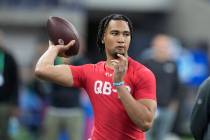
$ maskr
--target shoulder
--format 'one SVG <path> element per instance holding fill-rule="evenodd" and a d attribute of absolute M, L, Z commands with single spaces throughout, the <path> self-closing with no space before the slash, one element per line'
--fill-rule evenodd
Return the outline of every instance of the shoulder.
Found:
<path fill-rule="evenodd" d="M 90 67 L 95 70 L 98 69 L 103 69 L 104 67 L 105 61 L 100 61 L 95 64 L 89 64 L 88 67 Z"/>
<path fill-rule="evenodd" d="M 137 73 L 143 73 L 141 74 L 146 73 L 147 73 L 151 75 L 154 75 L 152 71 L 144 65 L 141 63 L 131 58 L 130 57 L 128 61 L 129 65 L 129 71 Z"/>
<path fill-rule="evenodd" d="M 96 67 L 103 67 L 105 63 L 105 61 L 100 61 L 95 64 L 92 64 Z"/>
<path fill-rule="evenodd" d="M 104 61 L 101 61 L 95 64 L 84 64 L 80 66 L 81 68 L 87 72 L 88 71 L 97 71 L 104 68 Z"/>
<path fill-rule="evenodd" d="M 149 69 L 139 62 L 136 61 L 132 59 L 129 59 L 128 73 L 127 74 L 128 78 L 134 83 L 138 84 L 139 86 L 139 83 L 144 83 L 145 85 L 145 83 L 149 84 L 149 83 L 151 84 L 156 82 L 156 79 L 154 73 Z"/>

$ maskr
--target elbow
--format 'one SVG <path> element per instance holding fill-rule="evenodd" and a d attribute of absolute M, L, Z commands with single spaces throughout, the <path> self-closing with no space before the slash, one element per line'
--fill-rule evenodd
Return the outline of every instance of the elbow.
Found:
<path fill-rule="evenodd" d="M 143 122 L 145 123 L 141 124 L 139 128 L 144 132 L 148 131 L 152 126 L 152 122 Z"/>
<path fill-rule="evenodd" d="M 136 123 L 138 128 L 142 131 L 145 132 L 149 130 L 149 128 L 150 130 L 153 124 L 153 118 L 148 116 L 146 117 L 148 118 L 142 119 L 138 119 Z"/>
<path fill-rule="evenodd" d="M 34 72 L 36 77 L 41 78 L 43 78 L 45 74 L 45 69 L 44 68 L 36 67 Z"/>

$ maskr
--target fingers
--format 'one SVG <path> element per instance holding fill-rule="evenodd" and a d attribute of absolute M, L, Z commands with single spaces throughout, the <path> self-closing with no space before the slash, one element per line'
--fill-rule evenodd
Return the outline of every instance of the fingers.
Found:
<path fill-rule="evenodd" d="M 75 44 L 75 40 L 71 40 L 67 45 L 59 45 L 63 50 L 67 50 Z"/>
<path fill-rule="evenodd" d="M 119 61 L 115 59 L 113 60 L 111 60 L 111 63 L 115 68 L 118 64 L 119 66 Z"/>
<path fill-rule="evenodd" d="M 116 60 L 119 60 L 117 61 L 125 65 L 127 65 L 128 61 L 127 63 L 128 59 L 126 56 L 125 56 L 121 54 L 117 54 L 117 56 L 120 58 Z"/>
<path fill-rule="evenodd" d="M 127 59 L 124 55 L 120 54 L 117 54 L 118 57 L 123 60 L 127 60 Z"/>
<path fill-rule="evenodd" d="M 74 45 L 76 41 L 75 40 L 71 40 L 67 45 L 62 44 L 62 43 L 58 45 L 55 46 L 65 46 L 65 48 L 68 47 L 66 48 L 73 46 Z M 49 40 L 49 46 L 54 46 L 54 43 L 53 45 L 52 41 Z"/>
<path fill-rule="evenodd" d="M 126 68 L 127 67 L 119 62 L 121 61 L 114 59 L 116 60 L 111 60 L 111 64 L 114 66 L 115 70 L 117 70 L 119 72 L 124 72 Z"/>
<path fill-rule="evenodd" d="M 112 63 L 119 63 L 120 61 L 116 59 L 111 60 Z"/>
<path fill-rule="evenodd" d="M 76 41 L 74 40 L 72 40 L 65 46 L 69 47 L 74 45 Z"/>
<path fill-rule="evenodd" d="M 125 75 L 127 68 L 127 58 L 122 55 L 118 54 L 119 59 L 115 59 L 111 60 L 111 64 L 113 65 L 114 69 L 114 73 L 113 80 L 116 81 L 122 81 L 124 76 L 125 76 Z"/>

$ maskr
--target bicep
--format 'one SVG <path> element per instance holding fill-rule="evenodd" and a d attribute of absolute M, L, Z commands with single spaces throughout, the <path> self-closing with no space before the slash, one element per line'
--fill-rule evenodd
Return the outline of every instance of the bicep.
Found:
<path fill-rule="evenodd" d="M 44 78 L 44 79 L 55 83 L 60 85 L 69 87 L 73 85 L 73 82 L 72 73 L 69 66 L 67 65 L 53 65 L 55 66 L 50 66 L 46 67 L 43 73 L 44 73 L 42 77 L 40 78 Z"/>

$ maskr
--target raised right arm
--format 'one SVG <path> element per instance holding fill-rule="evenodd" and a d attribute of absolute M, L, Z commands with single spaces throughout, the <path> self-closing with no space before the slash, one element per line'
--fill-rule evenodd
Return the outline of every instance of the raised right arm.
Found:
<path fill-rule="evenodd" d="M 75 43 L 75 41 L 71 41 L 68 45 L 64 46 L 65 45 L 53 45 L 50 41 L 49 46 L 49 47 L 45 53 L 40 57 L 36 65 L 35 70 L 35 74 L 38 78 L 49 81 L 53 82 L 60 85 L 69 87 L 72 86 L 73 82 L 73 79 L 71 71 L 69 67 L 69 65 L 54 65 L 54 62 L 58 54 L 61 54 Z"/>

